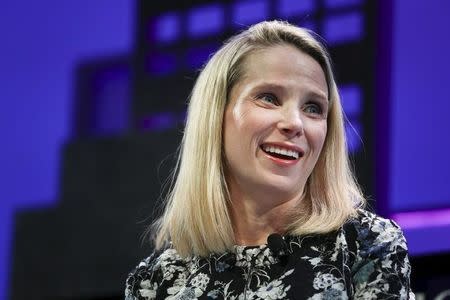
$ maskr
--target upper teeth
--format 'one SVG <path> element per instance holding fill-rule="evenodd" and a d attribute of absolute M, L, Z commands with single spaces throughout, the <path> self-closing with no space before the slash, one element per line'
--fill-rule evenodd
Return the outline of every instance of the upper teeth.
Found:
<path fill-rule="evenodd" d="M 294 157 L 296 160 L 299 156 L 299 152 L 292 150 L 284 149 L 279 147 L 271 146 L 264 145 L 263 148 L 264 151 L 274 153 L 280 154 L 282 155 Z"/>

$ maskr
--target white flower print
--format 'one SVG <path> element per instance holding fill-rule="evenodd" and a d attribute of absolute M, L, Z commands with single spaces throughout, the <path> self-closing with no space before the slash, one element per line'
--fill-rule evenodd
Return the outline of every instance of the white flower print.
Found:
<path fill-rule="evenodd" d="M 385 258 L 382 262 L 382 267 L 385 268 L 391 268 L 392 266 L 392 260 L 386 259 Z"/>
<path fill-rule="evenodd" d="M 176 295 L 166 297 L 165 300 L 191 300 L 196 299 L 202 294 L 198 295 L 197 295 L 195 291 L 192 287 L 188 287 L 184 286 Z"/>
<path fill-rule="evenodd" d="M 182 267 L 174 264 L 175 261 L 180 260 L 181 260 L 181 258 L 174 249 L 168 249 L 162 253 L 158 262 L 155 266 L 155 268 L 160 268 L 162 272 L 163 276 L 165 280 L 172 280 L 173 277 L 175 273 L 180 272 L 182 272 L 186 269 Z"/>
<path fill-rule="evenodd" d="M 346 292 L 343 284 L 339 282 L 337 282 L 326 288 L 326 289 L 319 293 L 314 294 L 313 296 L 308 299 L 315 300 L 336 300 L 334 299 L 347 300 L 348 296 Z"/>
<path fill-rule="evenodd" d="M 330 259 L 330 260 L 334 262 L 337 261 L 337 257 L 339 253 L 342 248 L 346 243 L 345 240 L 345 236 L 341 232 L 337 237 L 335 245 L 334 251 Z"/>
<path fill-rule="evenodd" d="M 325 289 L 331 286 L 339 280 L 333 275 L 331 274 L 326 274 L 318 273 L 314 279 L 313 284 L 314 289 L 318 290 L 323 289 Z"/>
<path fill-rule="evenodd" d="M 355 298 L 360 299 L 378 299 L 378 295 L 380 291 L 375 289 L 364 287 L 358 291 L 355 295 Z"/>
<path fill-rule="evenodd" d="M 149 280 L 143 280 L 140 285 L 142 289 L 139 289 L 139 291 L 140 295 L 146 299 L 150 300 L 151 299 L 155 299 L 156 295 L 156 291 L 158 287 L 158 285 L 156 282 L 152 284 Z"/>
<path fill-rule="evenodd" d="M 322 261 L 322 259 L 318 256 L 319 257 L 315 257 L 303 256 L 302 259 L 308 260 L 310 264 L 314 267 L 318 266 Z"/>
<path fill-rule="evenodd" d="M 141 289 L 143 290 L 139 290 L 141 296 L 145 298 L 146 299 L 150 300 L 151 299 L 155 299 L 156 297 L 156 289 L 154 290 L 145 290 Z"/>
<path fill-rule="evenodd" d="M 271 300 L 278 299 L 283 299 L 287 296 L 286 291 L 290 290 L 290 286 L 285 287 L 282 282 L 283 281 L 277 280 L 273 280 L 275 281 L 270 282 L 267 284 L 260 287 L 256 292 L 256 296 L 262 299 L 267 299 Z"/>
<path fill-rule="evenodd" d="M 172 248 L 159 251 L 140 263 L 127 279 L 124 299 L 131 300 L 144 299 L 191 300 L 203 297 L 211 299 L 249 300 L 296 299 L 302 294 L 303 299 L 320 300 L 349 299 L 388 299 L 393 298 L 414 299 L 414 294 L 409 285 L 410 268 L 405 239 L 401 230 L 396 224 L 366 211 L 358 210 L 358 214 L 337 231 L 318 235 L 310 234 L 303 236 L 287 236 L 287 241 L 290 248 L 289 255 L 282 259 L 273 255 L 270 249 L 265 245 L 253 247 L 235 246 L 230 251 L 217 254 L 213 253 L 206 257 L 192 256 L 185 258 L 179 256 L 176 250 Z"/>
<path fill-rule="evenodd" d="M 174 282 L 172 287 L 168 288 L 167 292 L 169 296 L 170 295 L 174 295 L 178 293 L 186 284 L 186 280 L 187 280 L 185 273 L 180 273 L 180 274 L 176 280 Z"/>
<path fill-rule="evenodd" d="M 316 258 L 312 258 L 308 261 L 310 262 L 312 266 L 317 266 L 322 261 L 320 257 L 314 257 Z"/>
<path fill-rule="evenodd" d="M 194 277 L 191 281 L 191 285 L 194 287 L 199 289 L 203 291 L 205 290 L 210 279 L 207 275 L 203 273 L 199 273 L 198 275 Z"/>

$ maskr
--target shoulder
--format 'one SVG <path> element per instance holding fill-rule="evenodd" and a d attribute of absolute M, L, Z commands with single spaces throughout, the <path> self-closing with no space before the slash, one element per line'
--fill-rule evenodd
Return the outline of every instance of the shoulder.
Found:
<path fill-rule="evenodd" d="M 366 210 L 358 209 L 356 216 L 350 219 L 344 227 L 345 230 L 350 239 L 357 243 L 359 250 L 364 252 L 364 250 L 372 249 L 372 253 L 376 249 L 383 249 L 392 251 L 395 250 L 402 250 L 407 251 L 407 246 L 405 238 L 401 229 L 397 223 L 390 219 L 386 219 Z"/>
<path fill-rule="evenodd" d="M 187 270 L 189 260 L 181 258 L 175 249 L 171 248 L 165 249 L 153 252 L 150 256 L 144 259 L 135 267 L 133 271 L 129 273 L 126 282 L 125 293 L 125 297 L 127 300 L 136 299 L 155 299 L 159 291 L 163 290 L 162 285 L 167 285 L 184 276 Z"/>
<path fill-rule="evenodd" d="M 406 240 L 400 227 L 392 220 L 384 218 L 365 210 L 358 210 L 358 215 L 348 221 L 344 227 L 346 238 L 349 243 L 349 249 L 353 255 L 354 262 L 351 268 L 353 283 L 355 287 L 355 297 L 364 299 L 385 298 L 406 299 L 414 299 L 413 293 L 411 292 L 409 279 L 411 270 L 408 254 Z"/>

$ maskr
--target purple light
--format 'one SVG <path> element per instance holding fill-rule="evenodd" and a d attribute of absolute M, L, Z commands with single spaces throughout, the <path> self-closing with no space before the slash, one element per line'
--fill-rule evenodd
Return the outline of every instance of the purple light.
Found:
<path fill-rule="evenodd" d="M 359 0 L 326 0 L 325 3 L 326 7 L 329 8 L 335 8 L 349 6 L 362 4 L 360 3 L 363 1 Z"/>
<path fill-rule="evenodd" d="M 94 114 L 92 122 L 92 133 L 101 135 L 104 134 L 116 134 L 122 132 L 128 127 L 129 118 L 128 120 L 130 104 L 130 71 L 127 66 L 120 66 L 115 68 L 109 68 L 105 70 L 100 70 L 98 74 L 95 75 L 93 92 L 94 94 Z"/>
<path fill-rule="evenodd" d="M 307 13 L 311 12 L 316 9 L 315 5 L 317 3 L 313 0 L 304 0 L 300 1 L 296 0 L 280 0 L 278 4 L 278 15 L 282 17 L 289 17 L 298 16 Z"/>
<path fill-rule="evenodd" d="M 223 29 L 224 25 L 224 20 L 223 9 L 220 5 L 214 4 L 216 5 L 211 5 L 193 8 L 191 12 L 188 15 L 188 31 L 190 36 L 197 37 L 217 33 Z"/>
<path fill-rule="evenodd" d="M 147 116 L 141 120 L 140 128 L 144 130 L 157 131 L 168 129 L 175 127 L 177 123 L 177 118 L 174 113 L 170 112 L 159 112 L 161 113 L 157 113 Z"/>
<path fill-rule="evenodd" d="M 302 20 L 297 24 L 302 27 L 310 30 L 315 32 L 319 31 L 317 29 L 317 24 L 313 20 L 306 18 Z"/>
<path fill-rule="evenodd" d="M 149 27 L 148 26 L 150 40 L 153 41 L 166 43 L 168 42 L 172 42 L 179 38 L 180 30 L 180 19 L 178 14 L 174 13 L 168 13 L 158 17 L 151 21 Z"/>
<path fill-rule="evenodd" d="M 204 46 L 192 48 L 187 51 L 187 67 L 191 69 L 198 69 L 202 67 L 212 53 L 217 50 L 218 46 L 214 45 L 206 45 L 208 46 Z"/>
<path fill-rule="evenodd" d="M 437 226 L 450 225 L 450 209 L 443 209 L 441 210 L 424 211 L 406 212 L 396 213 L 390 216 L 403 228 L 408 229 L 428 227 L 433 227 Z"/>
<path fill-rule="evenodd" d="M 361 135 L 362 129 L 361 125 L 359 121 L 355 119 L 350 119 L 350 121 L 345 123 L 345 129 L 347 141 L 348 148 L 350 153 L 354 153 L 358 151 L 360 149 L 361 145 Z"/>
<path fill-rule="evenodd" d="M 175 71 L 177 66 L 176 64 L 177 60 L 176 56 L 174 54 L 166 53 L 150 53 L 147 58 L 147 69 L 150 74 L 157 75 L 166 75 Z"/>
<path fill-rule="evenodd" d="M 363 24 L 364 22 L 363 15 L 359 12 L 353 12 L 344 14 L 330 16 L 324 20 L 323 33 L 327 42 L 331 44 L 336 44 L 344 42 L 348 42 L 360 40 L 364 33 L 364 28 Z"/>
<path fill-rule="evenodd" d="M 439 226 L 435 226 L 412 228 L 402 228 L 407 241 L 410 255 L 429 255 L 432 253 L 439 253 L 446 252 L 450 251 L 450 239 L 448 238 L 450 231 L 450 225 L 443 225 Z"/>
<path fill-rule="evenodd" d="M 268 2 L 265 0 L 248 0 L 246 1 L 241 1 L 234 4 L 233 9 L 233 26 L 238 27 L 252 25 L 250 24 L 265 20 L 268 16 L 269 8 Z"/>
<path fill-rule="evenodd" d="M 339 89 L 341 95 L 341 99 L 344 111 L 347 116 L 351 118 L 360 115 L 361 111 L 361 91 L 360 87 L 356 84 L 348 84 L 350 85 L 341 86 Z"/>
<path fill-rule="evenodd" d="M 435 208 L 450 207 L 450 140 L 449 136 L 450 126 L 450 101 L 448 79 L 448 71 L 450 67 L 450 55 L 437 55 L 437 53 L 450 53 L 450 39 L 443 37 L 448 36 L 450 20 L 447 16 L 450 9 L 450 1 L 440 1 L 438 5 L 432 5 L 426 1 L 392 1 L 393 19 L 391 38 L 392 48 L 389 53 L 392 56 L 389 61 L 391 70 L 390 79 L 389 100 L 385 103 L 390 106 L 390 127 L 388 131 L 390 158 L 388 187 L 389 209 L 394 212 L 412 210 L 417 211 Z M 423 103 L 428 103 L 428 98 L 434 108 L 433 113 L 426 113 Z M 421 37 L 418 44 L 417 37 Z M 384 48 L 383 44 L 378 48 Z"/>
<path fill-rule="evenodd" d="M 184 124 L 187 116 L 187 112 L 185 111 L 178 112 L 172 111 L 162 111 L 164 112 L 153 113 L 155 114 L 148 115 L 141 119 L 139 127 L 141 130 L 148 131 L 160 131 L 172 128 L 180 124 Z"/>

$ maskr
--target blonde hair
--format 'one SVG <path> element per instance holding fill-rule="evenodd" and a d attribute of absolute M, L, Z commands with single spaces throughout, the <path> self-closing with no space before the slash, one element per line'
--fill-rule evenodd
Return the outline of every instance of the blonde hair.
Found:
<path fill-rule="evenodd" d="M 170 241 L 181 256 L 196 255 L 204 256 L 213 253 L 221 253 L 231 249 L 234 244 L 233 228 L 228 207 L 230 202 L 224 170 L 222 125 L 229 92 L 233 86 L 242 77 L 244 59 L 256 50 L 284 44 L 292 45 L 315 59 L 323 69 L 328 85 L 330 108 L 327 121 L 328 130 L 324 145 L 316 165 L 305 186 L 303 198 L 296 214 L 286 229 L 287 233 L 295 235 L 330 232 L 339 228 L 351 216 L 355 214 L 358 205 L 363 205 L 365 201 L 350 168 L 344 130 L 343 115 L 340 99 L 334 78 L 329 56 L 323 45 L 314 38 L 307 30 L 279 21 L 266 21 L 257 24 L 230 39 L 226 44 L 213 55 L 200 74 L 191 94 L 186 125 L 177 162 L 172 186 L 167 197 L 164 213 L 154 224 L 156 233 L 155 242 L 157 249 L 162 248 Z"/>

